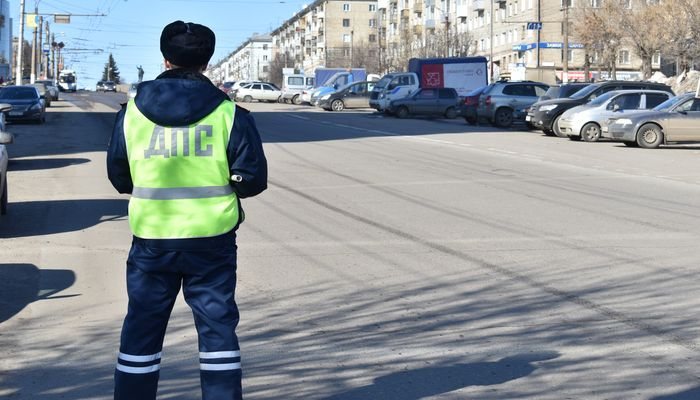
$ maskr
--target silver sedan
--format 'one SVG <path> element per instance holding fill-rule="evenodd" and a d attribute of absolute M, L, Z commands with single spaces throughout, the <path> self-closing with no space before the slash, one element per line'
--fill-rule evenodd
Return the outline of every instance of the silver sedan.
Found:
<path fill-rule="evenodd" d="M 657 107 L 652 111 L 621 118 L 610 120 L 607 127 L 602 133 L 602 137 L 621 142 L 628 146 L 638 146 L 646 148 L 656 148 L 662 144 L 690 142 L 700 142 L 700 98 L 696 97 L 694 93 L 688 93 L 671 99 Z"/>
<path fill-rule="evenodd" d="M 559 120 L 559 130 L 573 140 L 583 140 L 589 142 L 597 141 L 601 135 L 601 130 L 607 125 L 607 121 L 611 118 L 620 118 L 648 111 L 672 97 L 671 93 L 665 91 L 641 89 L 611 91 L 596 98 L 589 103 L 572 108 L 564 112 Z"/>

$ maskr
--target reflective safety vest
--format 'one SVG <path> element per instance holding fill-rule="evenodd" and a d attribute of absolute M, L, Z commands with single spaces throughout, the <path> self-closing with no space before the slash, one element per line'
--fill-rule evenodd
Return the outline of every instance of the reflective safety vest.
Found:
<path fill-rule="evenodd" d="M 238 199 L 229 183 L 230 175 L 227 154 L 227 149 L 234 120 L 235 104 L 230 101 L 224 101 L 211 113 L 199 121 L 189 126 L 173 127 L 160 126 L 146 118 L 136 106 L 133 99 L 127 104 L 124 122 L 124 131 L 131 175 L 134 187 L 129 204 L 129 223 L 134 236 L 146 239 L 167 239 L 211 237 L 227 233 L 235 227 L 239 220 Z"/>

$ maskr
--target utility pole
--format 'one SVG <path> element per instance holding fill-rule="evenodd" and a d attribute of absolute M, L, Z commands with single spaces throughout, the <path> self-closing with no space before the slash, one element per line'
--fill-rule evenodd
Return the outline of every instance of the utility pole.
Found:
<path fill-rule="evenodd" d="M 37 27 L 35 26 L 33 30 L 32 51 L 31 63 L 30 76 L 30 83 L 34 83 L 36 78 L 36 68 L 37 56 L 36 52 L 37 48 Z M 35 7 L 34 15 L 37 16 L 38 14 L 38 7 Z"/>
<path fill-rule="evenodd" d="M 494 71 L 493 49 L 494 27 L 494 0 L 490 1 L 490 39 L 489 43 L 490 51 L 490 55 L 489 59 L 490 65 L 489 79 L 489 83 L 493 83 Z"/>
<path fill-rule="evenodd" d="M 446 57 L 450 57 L 451 50 L 450 41 L 450 0 L 446 0 L 445 3 L 445 9 L 446 7 L 445 16 L 445 32 L 446 52 Z"/>
<path fill-rule="evenodd" d="M 17 69 L 15 73 L 15 81 L 16 85 L 22 85 L 23 65 L 22 61 L 23 57 L 24 32 L 25 18 L 25 0 L 20 0 L 20 21 L 18 42 L 17 55 Z"/>
<path fill-rule="evenodd" d="M 564 26 L 563 57 L 563 62 L 562 83 L 568 83 L 568 67 L 569 45 L 569 0 L 564 0 Z"/>

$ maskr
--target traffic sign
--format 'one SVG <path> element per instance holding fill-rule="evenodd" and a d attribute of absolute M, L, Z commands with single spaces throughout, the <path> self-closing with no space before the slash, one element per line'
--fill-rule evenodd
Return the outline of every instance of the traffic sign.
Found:
<path fill-rule="evenodd" d="M 542 28 L 542 22 L 528 22 L 527 25 L 527 30 L 541 30 Z"/>

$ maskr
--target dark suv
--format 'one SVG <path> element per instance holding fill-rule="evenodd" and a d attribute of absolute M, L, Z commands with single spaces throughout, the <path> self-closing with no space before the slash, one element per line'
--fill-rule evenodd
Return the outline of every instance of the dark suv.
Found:
<path fill-rule="evenodd" d="M 440 115 L 452 119 L 462 114 L 463 110 L 460 98 L 454 88 L 423 88 L 404 98 L 391 101 L 387 110 L 390 114 L 394 114 L 400 118 L 405 118 L 412 115 L 431 115 L 435 116 Z"/>
<path fill-rule="evenodd" d="M 604 82 L 593 83 L 578 91 L 569 97 L 539 101 L 531 106 L 525 119 L 533 129 L 540 129 L 547 135 L 556 135 L 561 137 L 566 136 L 560 132 L 558 125 L 559 117 L 567 110 L 579 105 L 585 104 L 604 93 L 615 90 L 644 89 L 662 90 L 674 94 L 671 88 L 667 85 L 661 83 L 641 81 L 602 81 Z"/>
<path fill-rule="evenodd" d="M 549 85 L 539 82 L 525 81 L 500 81 L 489 84 L 479 98 L 477 106 L 477 118 L 487 120 L 497 127 L 506 128 L 510 127 L 515 121 L 524 121 L 528 108 L 537 101 L 539 97 L 545 94 L 549 87 Z"/>

